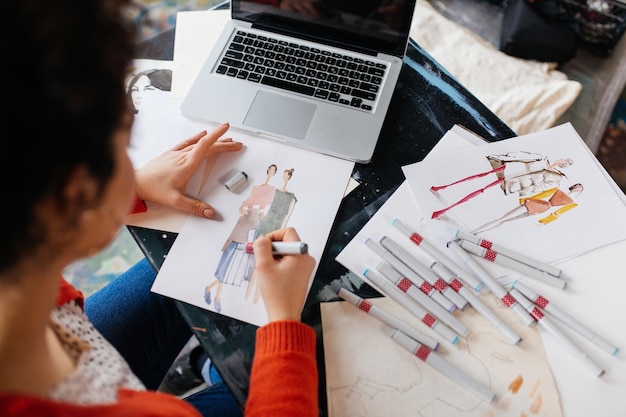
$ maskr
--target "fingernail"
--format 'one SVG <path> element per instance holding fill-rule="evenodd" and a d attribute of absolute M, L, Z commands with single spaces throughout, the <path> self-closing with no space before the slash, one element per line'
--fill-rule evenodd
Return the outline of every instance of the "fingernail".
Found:
<path fill-rule="evenodd" d="M 227 122 L 223 123 L 219 126 L 221 127 L 224 127 L 229 126 L 229 123 Z"/>
<path fill-rule="evenodd" d="M 214 218 L 215 214 L 215 210 L 212 208 L 205 208 L 203 211 L 203 216 L 210 219 Z"/>

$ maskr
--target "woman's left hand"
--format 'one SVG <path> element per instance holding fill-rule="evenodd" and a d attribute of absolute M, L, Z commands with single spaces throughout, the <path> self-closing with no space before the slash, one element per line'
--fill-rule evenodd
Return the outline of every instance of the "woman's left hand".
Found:
<path fill-rule="evenodd" d="M 229 129 L 229 123 L 224 123 L 210 133 L 203 131 L 180 143 L 150 161 L 145 165 L 135 171 L 136 187 L 139 198 L 159 204 L 192 213 L 198 216 L 211 219 L 215 217 L 216 213 L 214 208 L 205 202 L 191 197 L 185 194 L 188 183 L 192 177 L 198 170 L 202 162 L 210 156 L 226 152 L 240 151 L 244 145 L 240 142 L 236 142 L 229 138 L 218 140 Z"/>

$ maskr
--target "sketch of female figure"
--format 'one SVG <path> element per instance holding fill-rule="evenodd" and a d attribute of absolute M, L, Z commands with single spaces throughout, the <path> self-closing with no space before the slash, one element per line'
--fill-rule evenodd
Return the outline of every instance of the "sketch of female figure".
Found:
<path fill-rule="evenodd" d="M 520 198 L 520 205 L 496 219 L 478 227 L 470 232 L 477 234 L 497 227 L 504 223 L 534 215 L 542 214 L 554 207 L 558 208 L 552 212 L 537 221 L 542 224 L 547 224 L 557 219 L 566 212 L 578 206 L 578 204 L 573 201 L 572 196 L 578 196 L 583 190 L 583 184 L 577 183 L 568 188 L 567 193 L 558 188 L 553 188 L 527 198 Z"/>
<path fill-rule="evenodd" d="M 505 195 L 518 194 L 520 198 L 527 198 L 550 190 L 557 189 L 562 179 L 567 178 L 562 170 L 573 164 L 572 159 L 559 159 L 552 163 L 544 155 L 522 151 L 498 155 L 488 155 L 487 159 L 492 167 L 492 170 L 469 176 L 448 184 L 440 186 L 432 186 L 431 191 L 436 192 L 456 184 L 483 177 L 492 174 L 496 174 L 496 179 L 484 187 L 472 192 L 456 202 L 440 210 L 433 212 L 431 218 L 435 219 L 444 214 L 449 210 L 483 193 L 487 189 L 499 184 Z"/>
<path fill-rule="evenodd" d="M 261 220 L 258 227 L 258 234 L 264 234 L 285 227 L 297 200 L 294 193 L 287 191 L 287 184 L 292 177 L 295 170 L 293 169 L 286 169 L 283 173 L 283 186 L 275 192 L 272 203 L 264 217 Z"/>
<path fill-rule="evenodd" d="M 220 296 L 223 284 L 238 286 L 243 282 L 249 280 L 254 262 L 254 256 L 245 252 L 245 246 L 247 242 L 251 242 L 257 237 L 257 230 L 261 218 L 272 203 L 276 188 L 268 183 L 275 174 L 278 167 L 274 164 L 268 165 L 266 179 L 263 184 L 253 186 L 249 197 L 244 200 L 239 208 L 240 216 L 231 233 L 226 240 L 222 248 L 222 254 L 215 272 L 215 280 L 208 285 L 205 289 L 204 297 L 207 304 L 213 303 L 216 312 L 221 312 Z M 211 290 L 217 286 L 214 299 L 212 301 Z"/>
<path fill-rule="evenodd" d="M 142 166 L 151 159 L 173 146 L 172 139 L 175 127 L 173 112 L 177 110 L 174 102 L 170 98 L 172 78 L 172 69 L 152 68 L 140 71 L 128 78 L 126 91 L 134 116 L 131 134 L 131 139 L 128 149 L 133 165 L 137 168 Z"/>
<path fill-rule="evenodd" d="M 144 101 L 151 102 L 148 98 L 152 92 L 167 91 L 171 91 L 172 75 L 172 71 L 168 69 L 149 69 L 140 72 L 131 77 L 128 83 L 127 90 L 127 95 L 131 100 L 133 113 L 137 114 L 144 103 Z"/>
<path fill-rule="evenodd" d="M 265 215 L 261 219 L 258 226 L 258 231 L 255 237 L 282 228 L 286 226 L 290 216 L 297 201 L 295 194 L 287 190 L 287 184 L 292 177 L 295 170 L 293 168 L 284 170 L 283 175 L 283 184 L 282 188 L 276 190 L 271 204 Z M 249 280 L 244 299 L 248 299 L 251 288 L 255 286 L 256 280 L 253 272 Z M 258 301 L 260 294 L 258 287 L 255 289 L 254 304 Z"/>

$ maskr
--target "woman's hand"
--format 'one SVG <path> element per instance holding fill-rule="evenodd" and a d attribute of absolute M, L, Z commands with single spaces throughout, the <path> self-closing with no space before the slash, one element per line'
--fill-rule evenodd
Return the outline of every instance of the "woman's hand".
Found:
<path fill-rule="evenodd" d="M 137 195 L 142 199 L 195 214 L 195 215 L 211 219 L 215 217 L 215 211 L 213 207 L 203 201 L 190 197 L 185 194 L 188 183 L 192 177 L 198 170 L 202 162 L 210 156 L 226 152 L 240 151 L 243 145 L 239 142 L 235 142 L 230 138 L 218 139 L 229 129 L 229 124 L 225 123 L 218 127 L 210 133 L 203 131 L 180 143 L 150 161 L 145 165 L 135 171 Z"/>
<path fill-rule="evenodd" d="M 261 294 L 263 298 L 269 321 L 288 320 L 301 321 L 302 309 L 308 293 L 309 281 L 316 262 L 314 258 L 308 254 L 276 256 L 272 255 L 271 241 L 301 241 L 295 229 L 290 227 L 271 232 L 263 236 L 259 236 L 253 243 L 255 260 L 255 269 Z"/>

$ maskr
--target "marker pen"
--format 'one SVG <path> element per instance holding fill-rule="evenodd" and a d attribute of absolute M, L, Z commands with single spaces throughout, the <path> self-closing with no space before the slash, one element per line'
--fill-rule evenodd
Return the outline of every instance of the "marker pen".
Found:
<path fill-rule="evenodd" d="M 380 240 L 380 244 L 393 255 L 432 285 L 447 298 L 458 308 L 462 310 L 467 306 L 468 302 L 456 292 L 448 286 L 448 284 L 435 273 L 392 239 L 387 236 L 383 236 Z"/>
<path fill-rule="evenodd" d="M 360 310 L 373 316 L 382 322 L 394 329 L 398 329 L 412 338 L 417 341 L 433 350 L 437 350 L 439 346 L 439 342 L 430 336 L 416 329 L 392 314 L 364 299 L 344 288 L 338 282 L 334 281 L 330 284 L 340 298 L 355 306 Z"/>
<path fill-rule="evenodd" d="M 619 348 L 613 344 L 605 340 L 589 328 L 566 313 L 547 299 L 525 285 L 516 280 L 511 287 L 516 289 L 536 305 L 561 322 L 605 351 L 614 356 L 618 354 Z"/>
<path fill-rule="evenodd" d="M 283 241 L 276 241 L 272 243 L 272 251 L 274 255 L 283 255 L 306 254 L 308 251 L 308 244 L 303 242 Z M 253 242 L 247 242 L 245 248 L 246 253 L 250 254 L 254 254 Z"/>
<path fill-rule="evenodd" d="M 466 298 L 472 307 L 506 336 L 509 340 L 515 344 L 519 344 L 522 340 L 520 336 L 500 319 L 497 315 L 478 298 L 473 291 L 458 281 L 452 272 L 437 262 L 434 262 L 431 267 L 439 276 L 448 281 L 449 285 L 465 298 Z"/>
<path fill-rule="evenodd" d="M 429 306 L 422 303 L 423 300 L 431 301 L 428 297 L 424 297 L 424 294 L 420 291 L 405 277 L 389 265 L 384 262 L 380 262 L 377 267 L 378 271 L 398 288 L 422 306 L 441 321 L 447 325 L 457 333 L 463 337 L 466 337 L 469 332 L 469 330 L 466 325 L 450 313 L 445 311 L 436 304 L 432 304 L 430 307 L 435 307 L 435 310 L 429 309 Z"/>
<path fill-rule="evenodd" d="M 409 238 L 414 244 L 421 248 L 436 260 L 442 264 L 466 284 L 475 291 L 479 291 L 482 287 L 483 283 L 475 277 L 464 270 L 465 269 L 455 261 L 449 257 L 426 239 L 397 218 L 392 221 L 392 225 L 403 234 Z"/>
<path fill-rule="evenodd" d="M 459 229 L 456 233 L 457 237 L 475 244 L 487 249 L 491 250 L 534 268 L 547 273 L 561 279 L 563 271 L 560 269 L 551 265 L 515 251 L 482 238 L 474 234 Z"/>
<path fill-rule="evenodd" d="M 454 345 L 459 342 L 459 337 L 448 327 L 443 323 L 438 320 L 409 298 L 400 290 L 384 278 L 378 275 L 370 269 L 366 269 L 363 274 L 380 292 L 389 297 L 398 303 L 426 325 L 441 336 L 447 341 Z"/>
<path fill-rule="evenodd" d="M 481 281 L 487 285 L 493 294 L 511 310 L 512 310 L 517 314 L 524 324 L 530 326 L 536 322 L 517 301 L 485 270 L 473 259 L 471 258 L 470 254 L 463 249 L 461 247 L 457 241 L 448 241 L 448 246 L 476 275 L 480 277 Z"/>
<path fill-rule="evenodd" d="M 517 289 L 512 289 L 510 293 L 535 319 L 537 323 L 548 331 L 564 346 L 576 357 L 580 359 L 593 373 L 596 376 L 602 376 L 605 371 L 598 365 L 570 339 L 546 316 L 540 308 L 536 306 L 521 293 Z"/>
<path fill-rule="evenodd" d="M 388 263 L 397 271 L 403 275 L 425 294 L 433 300 L 447 312 L 452 312 L 456 307 L 452 302 L 440 293 L 431 285 L 425 281 L 416 273 L 379 244 L 368 238 L 365 242 L 366 246 L 369 248 L 381 258 Z M 429 307 L 433 304 L 430 301 L 423 300 L 423 305 L 430 310 L 435 311 Z"/>
<path fill-rule="evenodd" d="M 437 354 L 426 347 L 415 341 L 400 331 L 397 330 L 392 333 L 391 338 L 401 346 L 410 352 L 415 356 L 431 366 L 456 383 L 470 391 L 479 398 L 488 402 L 492 402 L 497 398 L 495 394 L 464 372 L 452 365 Z"/>
<path fill-rule="evenodd" d="M 524 275 L 560 289 L 564 289 L 567 285 L 567 281 L 556 277 L 538 269 L 532 267 L 503 255 L 491 249 L 487 249 L 471 242 L 464 240 L 460 240 L 459 244 L 464 249 L 471 253 L 494 263 L 518 272 Z"/>

